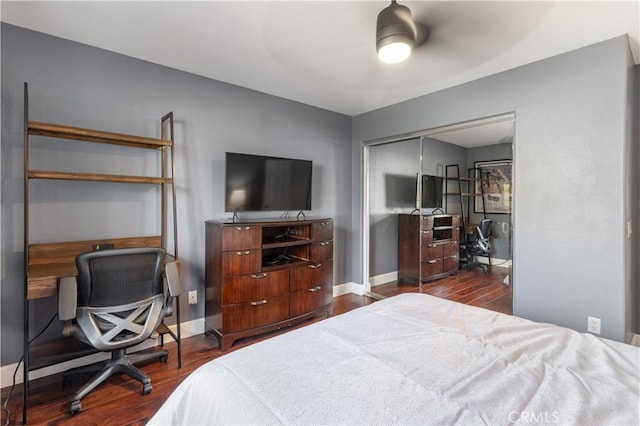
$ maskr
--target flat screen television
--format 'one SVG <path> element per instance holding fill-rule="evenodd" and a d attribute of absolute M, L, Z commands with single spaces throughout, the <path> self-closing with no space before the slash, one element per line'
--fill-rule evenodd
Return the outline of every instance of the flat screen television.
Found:
<path fill-rule="evenodd" d="M 443 202 L 443 177 L 424 174 L 423 173 L 421 181 L 421 192 L 418 192 L 420 201 L 417 204 L 417 208 L 442 208 Z"/>
<path fill-rule="evenodd" d="M 312 180 L 312 161 L 296 159 L 264 156 L 227 152 L 225 160 L 225 212 L 260 211 L 294 211 L 311 210 Z"/>

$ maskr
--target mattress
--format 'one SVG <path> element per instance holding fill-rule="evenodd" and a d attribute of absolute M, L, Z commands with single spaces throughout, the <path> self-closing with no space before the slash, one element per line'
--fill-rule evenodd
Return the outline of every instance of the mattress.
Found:
<path fill-rule="evenodd" d="M 396 296 L 269 339 L 227 354 L 198 368 L 176 389 L 150 421 L 150 425 L 259 424 L 588 424 L 640 425 L 640 348 L 548 324 L 538 323 L 417 293 Z"/>

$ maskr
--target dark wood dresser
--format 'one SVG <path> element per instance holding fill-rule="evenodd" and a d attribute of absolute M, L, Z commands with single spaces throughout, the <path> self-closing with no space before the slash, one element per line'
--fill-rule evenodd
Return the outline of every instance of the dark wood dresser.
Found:
<path fill-rule="evenodd" d="M 456 214 L 426 215 L 398 214 L 398 282 L 404 282 L 415 283 L 433 280 L 444 277 L 457 271 L 459 266 L 459 248 L 460 216 Z"/>
<path fill-rule="evenodd" d="M 333 219 L 322 218 L 301 220 L 279 219 L 252 221 L 206 221 L 205 318 L 205 333 L 216 336 L 221 350 L 229 349 L 237 339 L 250 336 L 284 327 L 320 314 L 331 315 L 333 292 Z"/>

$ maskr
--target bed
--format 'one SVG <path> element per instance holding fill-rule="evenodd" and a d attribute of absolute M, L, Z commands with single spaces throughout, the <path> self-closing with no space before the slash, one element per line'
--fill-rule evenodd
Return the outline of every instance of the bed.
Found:
<path fill-rule="evenodd" d="M 640 348 L 551 325 L 538 323 L 417 293 L 395 296 L 240 349 L 205 364 L 191 374 L 173 393 L 150 421 L 150 425 L 257 424 L 593 424 L 640 425 Z"/>

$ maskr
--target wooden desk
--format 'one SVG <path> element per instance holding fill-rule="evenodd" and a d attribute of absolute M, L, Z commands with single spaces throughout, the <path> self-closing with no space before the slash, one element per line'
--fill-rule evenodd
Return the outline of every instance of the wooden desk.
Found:
<path fill-rule="evenodd" d="M 30 244 L 28 248 L 27 289 L 27 298 L 31 300 L 46 297 L 55 296 L 58 292 L 58 282 L 60 278 L 67 276 L 77 276 L 75 261 L 76 256 L 82 253 L 93 251 L 96 246 L 113 245 L 113 248 L 149 247 L 161 247 L 161 236 L 151 236 L 149 237 L 141 237 L 110 239 L 47 243 Z M 167 255 L 165 262 L 175 260 L 172 256 Z"/>

